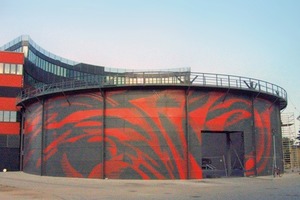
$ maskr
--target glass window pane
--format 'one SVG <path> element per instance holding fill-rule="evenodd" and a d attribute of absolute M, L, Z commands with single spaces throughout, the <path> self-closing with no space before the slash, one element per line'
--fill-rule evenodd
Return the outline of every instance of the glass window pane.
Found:
<path fill-rule="evenodd" d="M 57 66 L 57 75 L 60 76 L 61 75 L 60 72 L 60 68 L 61 70 L 60 66 Z"/>
<path fill-rule="evenodd" d="M 17 118 L 16 111 L 11 111 L 10 114 L 10 122 L 16 122 L 16 116 Z"/>
<path fill-rule="evenodd" d="M 40 62 L 39 65 L 40 63 L 40 68 L 43 69 L 43 59 L 40 58 Z"/>
<path fill-rule="evenodd" d="M 0 74 L 2 74 L 4 69 L 4 64 L 2 63 L 0 63 Z"/>
<path fill-rule="evenodd" d="M 10 73 L 12 74 L 16 74 L 16 64 L 11 64 L 11 69 Z"/>
<path fill-rule="evenodd" d="M 3 111 L 0 111 L 0 121 L 1 123 L 4 119 L 3 118 Z"/>
<path fill-rule="evenodd" d="M 41 67 L 41 60 L 38 56 L 38 63 L 37 65 L 40 69 Z"/>
<path fill-rule="evenodd" d="M 4 120 L 2 121 L 7 122 L 9 122 L 10 118 L 10 112 L 8 111 L 4 111 Z"/>
<path fill-rule="evenodd" d="M 22 75 L 23 69 L 23 65 L 19 64 L 17 66 L 17 73 L 18 75 Z"/>
<path fill-rule="evenodd" d="M 62 76 L 66 77 L 66 68 L 62 68 Z"/>
<path fill-rule="evenodd" d="M 35 62 L 35 64 L 38 68 L 39 58 L 40 57 L 36 57 Z"/>
<path fill-rule="evenodd" d="M 8 64 L 3 65 L 5 66 L 4 73 L 9 74 L 10 72 L 10 65 Z"/>
<path fill-rule="evenodd" d="M 42 66 L 41 66 L 44 71 L 46 67 L 45 65 L 45 62 L 42 58 Z"/>
<path fill-rule="evenodd" d="M 43 60 L 43 68 L 46 72 L 47 66 L 47 61 Z"/>
<path fill-rule="evenodd" d="M 49 71 L 49 62 L 46 61 L 45 63 L 46 67 L 45 69 L 48 73 Z"/>
<path fill-rule="evenodd" d="M 31 62 L 32 59 L 32 56 L 31 51 L 28 51 L 28 58 Z"/>

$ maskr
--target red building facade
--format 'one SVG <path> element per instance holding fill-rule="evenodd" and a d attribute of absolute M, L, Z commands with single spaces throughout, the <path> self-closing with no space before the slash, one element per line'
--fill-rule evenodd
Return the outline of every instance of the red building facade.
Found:
<path fill-rule="evenodd" d="M 23 84 L 23 75 L 24 54 L 15 52 L 0 52 L 0 161 L 0 169 L 15 170 L 19 170 L 20 140 L 20 115 L 19 113 L 20 109 L 16 105 L 16 97 L 20 92 L 22 88 Z"/>

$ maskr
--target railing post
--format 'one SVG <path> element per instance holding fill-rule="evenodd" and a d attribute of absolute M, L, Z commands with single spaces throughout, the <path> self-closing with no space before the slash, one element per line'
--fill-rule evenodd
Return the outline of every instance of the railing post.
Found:
<path fill-rule="evenodd" d="M 242 81 L 240 76 L 239 79 L 239 88 L 242 88 Z"/>

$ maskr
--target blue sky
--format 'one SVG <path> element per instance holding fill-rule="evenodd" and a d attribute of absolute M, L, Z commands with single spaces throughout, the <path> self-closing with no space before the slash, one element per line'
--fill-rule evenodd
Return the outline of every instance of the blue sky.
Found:
<path fill-rule="evenodd" d="M 286 89 L 289 96 L 289 107 L 285 110 L 300 115 L 300 82 L 299 78 L 300 70 L 300 0 L 255 0 L 249 1 L 239 0 L 171 0 L 108 0 L 104 1 L 100 0 L 29 0 L 25 1 L 7 0 L 0 0 L 1 29 L 0 40 L 0 46 L 23 34 L 28 34 L 39 45 L 45 49 L 64 58 L 87 63 L 111 67 L 137 69 L 158 69 L 190 67 L 193 72 L 206 72 L 230 74 L 256 78 L 276 84 Z"/>

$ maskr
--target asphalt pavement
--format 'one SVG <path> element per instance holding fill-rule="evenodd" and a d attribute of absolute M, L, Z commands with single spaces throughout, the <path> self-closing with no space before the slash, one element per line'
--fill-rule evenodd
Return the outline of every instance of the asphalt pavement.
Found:
<path fill-rule="evenodd" d="M 241 199 L 246 200 L 264 199 L 265 200 L 277 200 L 282 199 L 287 200 L 291 199 L 300 200 L 300 176 L 299 172 L 295 173 L 287 173 L 280 177 L 267 176 L 259 177 L 220 178 L 196 180 L 126 180 L 70 178 L 52 177 L 33 175 L 21 172 L 0 172 L 0 200 L 22 200 L 33 199 L 58 200 L 111 199 L 123 199 L 127 200 L 138 199 L 159 199 L 164 200 L 168 199 L 173 200 L 191 199 L 196 200 L 200 199 L 229 200 Z"/>

